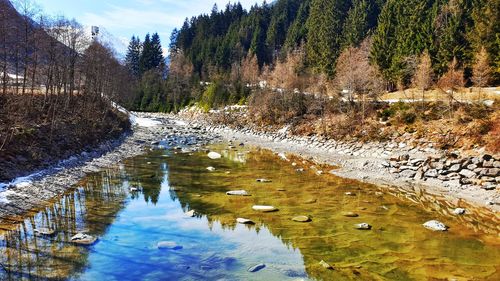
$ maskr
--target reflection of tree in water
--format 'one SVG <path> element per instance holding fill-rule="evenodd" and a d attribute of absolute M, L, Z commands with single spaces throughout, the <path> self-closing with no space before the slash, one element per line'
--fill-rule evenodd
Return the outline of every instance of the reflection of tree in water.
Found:
<path fill-rule="evenodd" d="M 170 184 L 175 187 L 175 195 L 185 209 L 195 210 L 198 216 L 206 216 L 210 225 L 218 221 L 226 229 L 233 230 L 236 226 L 235 218 L 240 217 L 248 218 L 256 222 L 255 229 L 266 228 L 290 248 L 301 250 L 308 276 L 318 280 L 398 280 L 435 278 L 455 272 L 456 276 L 476 276 L 484 279 L 495 275 L 495 267 L 490 261 L 496 259 L 493 253 L 495 249 L 494 245 L 487 247 L 476 240 L 474 234 L 463 228 L 465 218 L 455 217 L 450 220 L 449 211 L 451 207 L 437 209 L 438 201 L 435 197 L 417 196 L 422 200 L 418 206 L 406 199 L 407 191 L 400 196 L 383 195 L 377 187 L 327 175 L 318 176 L 313 172 L 297 173 L 291 163 L 278 161 L 272 154 L 264 152 L 249 154 L 244 169 L 235 162 L 225 158 L 215 161 L 208 160 L 205 155 L 196 155 L 189 157 L 172 157 L 169 161 L 170 165 L 169 178 Z M 428 231 L 421 226 L 424 221 L 446 216 L 450 226 L 463 232 L 466 236 L 460 236 L 453 232 L 444 237 Z M 251 206 L 256 205 L 272 205 L 279 208 L 278 212 L 265 214 L 252 211 Z M 224 194 L 227 190 L 245 189 L 253 196 L 247 197 L 231 197 Z M 361 231 L 354 229 L 354 223 L 367 222 L 375 226 L 371 231 Z M 290 219 L 298 215 L 309 215 L 312 219 L 311 223 L 302 224 L 294 222 Z M 318 264 L 322 259 L 335 266 L 337 270 L 329 271 Z M 261 177 L 272 179 L 273 183 L 259 184 L 254 180 Z M 359 212 L 360 218 L 344 217 L 342 212 Z M 209 173 L 204 169 L 208 166 L 214 166 L 217 171 Z M 299 165 L 308 170 L 313 163 Z M 347 191 L 354 192 L 356 196 L 345 195 Z M 308 199 L 316 199 L 313 204 L 308 203 Z M 469 257 L 464 264 L 463 256 Z M 481 255 L 476 253 L 481 248 Z"/>
<path fill-rule="evenodd" d="M 54 203 L 44 208 L 34 215 L 22 220 L 12 229 L 0 233 L 0 261 L 1 265 L 0 272 L 0 280 L 38 279 L 45 280 L 57 280 L 65 278 L 84 269 L 86 265 L 89 252 L 89 248 L 77 246 L 68 242 L 72 236 L 79 232 L 84 232 L 97 237 L 103 235 L 109 225 L 113 223 L 117 213 L 123 208 L 127 192 L 123 185 L 112 179 L 119 178 L 115 171 L 108 171 L 90 176 L 73 192 L 69 192 Z M 49 229 L 57 231 L 54 236 L 35 236 L 34 229 Z M 1 225 L 8 223 L 10 219 L 6 219 Z"/>
<path fill-rule="evenodd" d="M 163 182 L 168 171 L 168 167 L 164 160 L 160 158 L 160 155 L 149 155 L 149 157 L 138 157 L 127 160 L 124 166 L 124 173 L 122 176 L 122 180 L 126 180 L 130 187 L 135 187 L 142 191 L 144 199 L 147 203 L 152 202 L 155 206 L 158 202 L 159 196 L 161 192 Z M 134 200 L 139 197 L 139 192 L 132 195 Z"/>

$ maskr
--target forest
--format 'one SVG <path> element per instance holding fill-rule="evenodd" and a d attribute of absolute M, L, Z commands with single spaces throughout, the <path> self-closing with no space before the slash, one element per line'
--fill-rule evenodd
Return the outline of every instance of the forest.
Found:
<path fill-rule="evenodd" d="M 215 107 L 229 103 L 245 102 L 251 92 L 245 87 L 265 80 L 269 86 L 291 90 L 297 89 L 303 92 L 321 93 L 335 96 L 343 90 L 375 94 L 380 92 L 417 87 L 429 88 L 440 85 L 444 89 L 466 86 L 484 86 L 497 84 L 500 78 L 500 0 L 358 0 L 280 0 L 270 3 L 255 4 L 248 12 L 239 3 L 226 5 L 222 10 L 215 5 L 210 13 L 186 19 L 182 27 L 173 31 L 170 44 L 170 69 L 161 68 L 158 74 L 136 75 L 140 90 L 134 108 L 141 110 L 177 111 L 184 106 L 198 102 L 208 108 Z M 370 82 L 352 78 L 353 68 L 367 68 Z M 129 54 L 142 45 L 134 38 L 129 49 Z M 128 61 L 129 69 L 136 73 L 140 62 Z M 459 71 L 461 76 L 459 80 L 449 81 L 450 72 Z M 200 82 L 215 82 L 210 88 L 200 86 Z M 347 58 L 357 63 L 344 65 Z M 165 80 L 161 74 L 167 72 L 169 77 Z"/>
<path fill-rule="evenodd" d="M 130 127 L 127 117 L 113 108 L 111 100 L 119 101 L 129 93 L 132 86 L 129 72 L 116 58 L 113 50 L 87 35 L 83 26 L 74 20 L 70 20 L 61 16 L 55 17 L 46 15 L 34 2 L 27 0 L 12 1 L 0 0 L 0 160 L 0 180 L 10 179 L 32 169 L 43 167 L 80 151 L 97 145 L 107 139 L 119 136 Z"/>

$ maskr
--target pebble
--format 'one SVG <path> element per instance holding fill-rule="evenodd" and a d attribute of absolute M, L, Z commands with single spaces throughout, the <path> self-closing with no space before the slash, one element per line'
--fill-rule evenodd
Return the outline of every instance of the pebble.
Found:
<path fill-rule="evenodd" d="M 293 221 L 298 222 L 310 222 L 311 220 L 309 216 L 300 215 L 302 216 L 297 216 L 292 218 Z"/>
<path fill-rule="evenodd" d="M 257 272 L 265 268 L 267 266 L 264 264 L 258 264 L 253 266 L 249 268 L 248 267 L 248 272 Z"/>
<path fill-rule="evenodd" d="M 359 215 L 357 213 L 351 212 L 343 212 L 342 215 L 346 217 L 358 217 Z"/>
<path fill-rule="evenodd" d="M 327 269 L 332 270 L 335 268 L 323 260 L 322 259 L 319 263 L 321 266 Z"/>
<path fill-rule="evenodd" d="M 356 224 L 355 227 L 356 229 L 361 230 L 369 230 L 373 227 L 367 223 L 359 223 L 361 224 Z"/>
<path fill-rule="evenodd" d="M 255 224 L 252 220 L 244 218 L 238 218 L 236 219 L 237 223 L 244 224 Z"/>
<path fill-rule="evenodd" d="M 453 214 L 457 215 L 461 215 L 465 214 L 466 210 L 462 208 L 457 208 L 453 210 Z"/>
<path fill-rule="evenodd" d="M 244 190 L 234 190 L 232 191 L 228 191 L 227 190 L 226 195 L 239 196 L 252 196 Z"/>
<path fill-rule="evenodd" d="M 97 240 L 98 239 L 90 235 L 82 233 L 79 233 L 70 238 L 71 242 L 80 245 L 90 245 L 94 244 Z"/>
<path fill-rule="evenodd" d="M 271 180 L 263 178 L 255 180 L 260 183 L 268 183 L 273 182 Z"/>
<path fill-rule="evenodd" d="M 441 222 L 436 220 L 431 220 L 426 222 L 422 225 L 426 228 L 435 231 L 445 231 L 449 228 Z"/>
<path fill-rule="evenodd" d="M 207 167 L 206 169 L 211 172 L 215 171 L 216 169 L 215 168 L 210 166 L 211 167 Z"/>
<path fill-rule="evenodd" d="M 211 159 L 213 160 L 222 158 L 222 155 L 216 152 L 209 152 L 207 156 Z"/>
<path fill-rule="evenodd" d="M 255 205 L 251 208 L 256 211 L 269 212 L 277 211 L 278 209 L 273 206 L 259 205 Z"/>

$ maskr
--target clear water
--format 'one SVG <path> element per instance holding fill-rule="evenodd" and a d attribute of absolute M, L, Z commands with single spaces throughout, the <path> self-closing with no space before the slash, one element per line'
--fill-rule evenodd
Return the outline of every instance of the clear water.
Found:
<path fill-rule="evenodd" d="M 500 261 L 499 216 L 455 202 L 454 206 L 418 190 L 403 192 L 396 189 L 382 188 L 315 172 L 329 167 L 310 167 L 314 164 L 297 159 L 287 162 L 266 151 L 242 148 L 229 150 L 223 145 L 211 148 L 225 155 L 221 160 L 210 160 L 204 152 L 188 153 L 156 151 L 126 161 L 101 173 L 89 175 L 73 190 L 27 217 L 5 219 L 0 226 L 0 280 L 40 279 L 47 280 L 336 280 L 500 280 Z M 84 247 L 69 243 L 70 237 L 80 231 L 98 237 L 96 245 Z M 421 227 L 429 219 L 438 219 L 451 227 L 448 232 L 433 232 Z M 58 231 L 54 237 L 41 237 L 33 235 L 33 228 L 49 227 Z M 257 205 L 274 205 L 279 211 L 271 213 L 254 212 L 251 207 Z M 253 195 L 248 197 L 229 197 L 225 191 L 243 189 Z M 456 205 L 467 208 L 469 213 L 461 218 L 450 214 Z M 162 241 L 176 242 L 177 249 L 158 249 L 157 244 Z M 298 215 L 309 215 L 313 221 L 306 223 L 293 222 L 291 218 Z M 235 223 L 237 216 L 252 219 L 257 224 L 249 226 Z M 355 230 L 354 224 L 366 222 L 373 226 L 372 231 Z M 263 263 L 267 266 L 258 272 L 248 272 L 248 268 Z M 334 266 L 334 270 L 325 269 L 318 263 L 322 260 Z M 272 183 L 256 183 L 257 178 L 270 178 Z M 356 212 L 360 217 L 344 217 L 344 212 Z M 189 217 L 184 213 L 195 209 L 197 217 Z M 130 186 L 139 188 L 139 192 L 129 192 Z M 209 172 L 207 166 L 214 166 L 217 171 Z M 296 172 L 301 166 L 305 172 Z M 345 195 L 351 191 L 355 196 Z"/>

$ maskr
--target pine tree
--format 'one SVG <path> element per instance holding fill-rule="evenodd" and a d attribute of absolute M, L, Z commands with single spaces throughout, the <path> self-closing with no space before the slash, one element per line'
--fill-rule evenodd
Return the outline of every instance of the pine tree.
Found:
<path fill-rule="evenodd" d="M 147 34 L 145 38 L 142 46 L 142 50 L 139 63 L 140 74 L 141 76 L 147 71 L 152 68 L 151 67 L 151 56 L 152 50 L 151 39 L 150 34 Z"/>
<path fill-rule="evenodd" d="M 340 52 L 341 40 L 341 33 L 345 15 L 348 8 L 348 1 L 338 0 L 312 0 L 310 10 L 310 15 L 307 24 L 308 33 L 307 36 L 306 51 L 308 63 L 314 68 L 331 76 L 334 72 L 334 66 L 337 58 Z"/>
<path fill-rule="evenodd" d="M 140 74 L 140 65 L 141 50 L 142 46 L 139 38 L 134 36 L 133 36 L 129 44 L 125 60 L 125 64 L 129 71 L 134 77 L 139 78 Z"/>
<path fill-rule="evenodd" d="M 159 33 L 154 33 L 151 39 L 151 68 L 159 68 L 164 62 L 163 50 L 161 44 L 160 38 L 158 34 Z"/>

